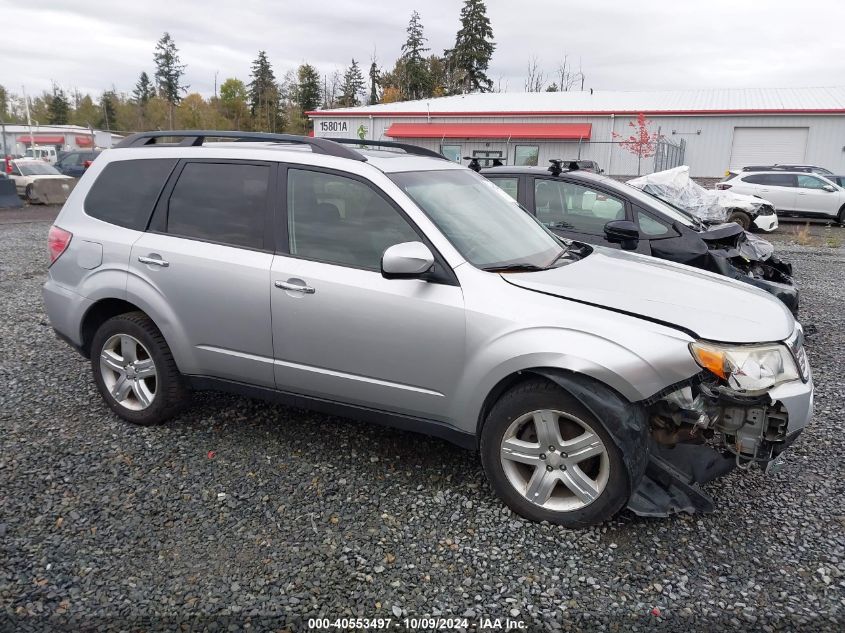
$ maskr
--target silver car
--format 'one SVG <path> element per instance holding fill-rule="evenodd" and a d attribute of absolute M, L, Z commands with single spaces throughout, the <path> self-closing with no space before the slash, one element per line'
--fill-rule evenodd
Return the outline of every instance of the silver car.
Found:
<path fill-rule="evenodd" d="M 92 163 L 62 210 L 48 236 L 52 263 L 43 293 L 47 313 L 58 335 L 91 359 L 93 377 L 106 403 L 123 419 L 141 425 L 159 424 L 181 412 L 194 389 L 221 389 L 428 433 L 478 451 L 491 488 L 514 512 L 533 520 L 580 527 L 605 521 L 624 508 L 649 516 L 712 510 L 712 501 L 698 486 L 737 467 L 773 470 L 812 415 L 813 386 L 800 328 L 784 305 L 767 293 L 711 273 L 636 254 L 560 240 L 486 179 L 427 150 L 387 143 L 352 146 L 321 139 L 262 134 L 186 131 L 145 133 L 128 138 Z"/>

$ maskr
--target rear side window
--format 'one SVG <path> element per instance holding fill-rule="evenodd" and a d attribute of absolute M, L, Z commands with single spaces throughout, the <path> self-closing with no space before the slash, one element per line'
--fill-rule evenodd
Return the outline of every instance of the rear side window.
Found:
<path fill-rule="evenodd" d="M 270 168 L 264 165 L 229 163 L 187 163 L 181 173 L 169 198 L 166 233 L 175 235 L 236 246 L 258 249 L 264 248 L 265 221 L 267 215 Z"/>
<path fill-rule="evenodd" d="M 114 162 L 109 164 L 95 181 L 84 202 L 85 211 L 88 215 L 103 221 L 127 228 L 141 231 L 145 230 L 156 202 L 166 181 L 176 164 L 176 159 L 141 159 Z"/>
<path fill-rule="evenodd" d="M 785 187 L 795 187 L 795 176 L 790 174 L 768 173 L 770 174 L 760 174 L 750 175 L 742 178 L 743 182 L 754 184 Z"/>

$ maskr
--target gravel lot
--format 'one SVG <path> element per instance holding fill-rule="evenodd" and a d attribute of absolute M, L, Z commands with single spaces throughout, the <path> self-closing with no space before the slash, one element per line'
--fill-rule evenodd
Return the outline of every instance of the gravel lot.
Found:
<path fill-rule="evenodd" d="M 464 616 L 474 630 L 482 617 L 522 620 L 529 630 L 673 631 L 684 630 L 841 631 L 845 625 L 845 480 L 842 476 L 845 354 L 845 248 L 777 246 L 794 263 L 803 295 L 803 320 L 819 327 L 808 347 L 817 385 L 816 419 L 789 453 L 786 468 L 775 476 L 735 473 L 706 487 L 717 500 L 716 514 L 649 521 L 625 514 L 601 528 L 578 531 L 528 523 L 504 509 L 485 484 L 477 457 L 438 440 L 225 395 L 201 394 L 190 412 L 162 428 L 136 429 L 116 420 L 96 393 L 87 363 L 52 335 L 41 306 L 40 287 L 45 274 L 47 221 L 0 225 L 0 571 L 0 630 L 192 630 L 303 630 L 309 617 L 392 617 L 404 631 L 404 616 Z"/>

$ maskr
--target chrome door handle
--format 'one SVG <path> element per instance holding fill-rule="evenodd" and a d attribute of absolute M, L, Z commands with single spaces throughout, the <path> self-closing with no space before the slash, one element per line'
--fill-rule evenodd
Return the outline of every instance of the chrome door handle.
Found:
<path fill-rule="evenodd" d="M 145 264 L 158 266 L 163 267 L 169 267 L 169 262 L 163 259 L 143 256 L 139 256 L 138 261 Z"/>
<path fill-rule="evenodd" d="M 275 281 L 274 285 L 278 288 L 290 291 L 301 292 L 305 294 L 313 294 L 316 292 L 315 288 L 305 285 L 301 285 L 280 281 Z"/>

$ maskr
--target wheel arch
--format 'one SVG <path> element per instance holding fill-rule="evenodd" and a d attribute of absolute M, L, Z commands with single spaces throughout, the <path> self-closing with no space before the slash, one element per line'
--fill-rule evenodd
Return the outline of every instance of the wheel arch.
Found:
<path fill-rule="evenodd" d="M 487 395 L 480 411 L 477 423 L 476 437 L 479 442 L 485 421 L 490 411 L 503 394 L 524 382 L 541 378 L 557 385 L 584 406 L 597 420 L 602 421 L 612 418 L 617 424 L 602 424 L 619 447 L 631 477 L 629 495 L 633 493 L 645 471 L 649 458 L 649 425 L 645 409 L 641 404 L 631 401 L 612 387 L 595 378 L 569 370 L 553 367 L 536 367 L 512 373 L 499 381 Z"/>

